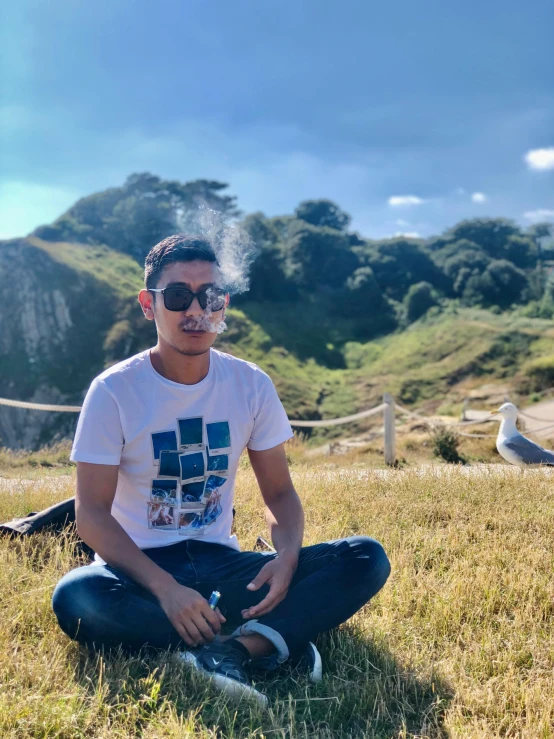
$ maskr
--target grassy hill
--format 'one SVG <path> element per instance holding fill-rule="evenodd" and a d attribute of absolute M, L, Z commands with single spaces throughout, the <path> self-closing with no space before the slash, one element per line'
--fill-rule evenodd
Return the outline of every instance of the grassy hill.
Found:
<path fill-rule="evenodd" d="M 483 310 L 449 306 L 443 313 L 433 312 L 404 330 L 368 344 L 349 344 L 345 349 L 346 362 L 354 369 L 362 389 L 371 399 L 373 392 L 384 386 L 403 402 L 409 404 L 418 403 L 434 410 L 446 402 L 458 402 L 469 390 L 482 383 L 498 382 L 510 386 L 514 392 L 526 392 L 534 389 L 528 381 L 533 359 L 554 354 L 554 328 L 551 321 L 524 317 L 515 311 L 498 314 Z"/>
<path fill-rule="evenodd" d="M 529 392 L 554 378 L 549 357 L 554 355 L 554 330 L 549 320 L 525 317 L 521 311 L 499 313 L 473 308 L 460 308 L 452 300 L 431 308 L 424 317 L 403 329 L 369 342 L 343 341 L 351 335 L 348 319 L 329 312 L 322 316 L 320 304 L 256 302 L 243 299 L 229 310 L 229 329 L 215 344 L 219 348 L 257 363 L 273 377 L 291 419 L 331 418 L 356 412 L 378 403 L 385 389 L 406 404 L 423 406 L 428 411 L 458 412 L 465 393 L 481 383 L 507 383 L 514 391 Z M 0 256 L 16 276 L 6 287 L 11 319 L 8 330 L 3 329 L 5 350 L 0 357 L 0 394 L 20 398 L 80 403 L 91 379 L 106 366 L 155 343 L 154 325 L 144 320 L 135 297 L 142 284 L 142 269 L 133 258 L 104 246 L 44 241 L 34 236 L 0 245 Z M 75 419 L 60 415 L 33 414 L 39 432 L 25 443 L 32 446 L 69 434 Z M 312 443 L 367 429 L 367 421 L 353 425 L 312 432 Z M 0 427 L 1 443 L 11 445 L 5 422 Z M 16 410 L 10 414 L 14 424 L 25 422 Z M 14 427 L 12 437 L 20 431 Z"/>

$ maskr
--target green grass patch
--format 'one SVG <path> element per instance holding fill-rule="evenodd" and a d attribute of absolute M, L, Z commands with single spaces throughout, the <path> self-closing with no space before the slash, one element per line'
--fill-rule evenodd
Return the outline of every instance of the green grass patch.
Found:
<path fill-rule="evenodd" d="M 302 675 L 284 669 L 259 683 L 271 701 L 266 714 L 246 702 L 224 697 L 168 654 L 91 654 L 68 640 L 58 627 L 49 602 L 58 578 L 78 564 L 70 538 L 44 534 L 22 541 L 0 540 L 0 581 L 3 617 L 0 621 L 0 736 L 10 739 L 33 737 L 61 739 L 133 738 L 260 739 L 265 737 L 343 739 L 531 737 L 554 738 L 554 653 L 552 649 L 554 512 L 550 475 L 539 471 L 513 475 L 510 467 L 471 473 L 446 466 L 425 471 L 311 468 L 293 465 L 292 476 L 307 513 L 305 544 L 359 533 L 373 536 L 382 542 L 392 562 L 392 575 L 382 592 L 343 627 L 318 639 L 324 665 L 324 682 L 312 686 Z M 265 529 L 261 497 L 250 468 L 239 470 L 236 527 L 242 547 L 248 549 Z M 5 520 L 70 496 L 74 483 L 70 477 L 53 486 L 50 481 L 13 489 L 12 494 L 0 496 L 0 519 Z"/>
<path fill-rule="evenodd" d="M 143 286 L 143 270 L 134 259 L 122 253 L 111 249 L 106 246 L 59 242 L 49 242 L 33 237 L 28 237 L 27 242 L 47 253 L 54 260 L 69 267 L 77 272 L 86 273 L 107 284 L 114 293 L 123 298 L 136 295 Z"/>

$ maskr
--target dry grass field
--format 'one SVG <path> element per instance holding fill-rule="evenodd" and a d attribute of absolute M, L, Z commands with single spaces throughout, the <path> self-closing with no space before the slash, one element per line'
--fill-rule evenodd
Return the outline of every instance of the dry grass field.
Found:
<path fill-rule="evenodd" d="M 143 739 L 210 738 L 459 737 L 468 738 L 518 737 L 529 739 L 554 737 L 554 477 L 541 471 L 519 474 L 500 466 L 469 472 L 453 467 L 382 471 L 353 467 L 305 466 L 296 462 L 291 469 L 307 513 L 306 544 L 364 532 L 382 541 L 392 561 L 392 576 L 382 592 L 349 623 L 318 641 L 324 662 L 324 681 L 314 687 L 302 675 L 286 671 L 265 685 L 271 709 L 265 714 L 247 702 L 225 699 L 166 652 L 125 658 L 118 654 L 94 655 L 73 644 L 58 630 L 49 604 L 55 582 L 77 563 L 70 538 L 62 539 L 46 534 L 20 542 L 0 541 L 1 616 L 0 623 L 0 738 L 45 737 L 62 739 L 139 737 Z M 0 521 L 41 508 L 73 494 L 73 478 L 62 477 L 53 485 L 39 479 L 23 485 L 12 479 L 10 491 L 0 495 Z M 262 508 L 251 471 L 245 465 L 238 475 L 236 530 L 245 549 L 264 531 Z M 24 468 L 9 475 L 30 478 Z"/>

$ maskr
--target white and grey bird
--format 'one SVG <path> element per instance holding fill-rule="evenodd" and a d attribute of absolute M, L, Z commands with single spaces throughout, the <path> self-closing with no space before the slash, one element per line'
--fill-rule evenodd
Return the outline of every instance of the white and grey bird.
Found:
<path fill-rule="evenodd" d="M 554 453 L 529 440 L 518 431 L 516 425 L 518 410 L 514 404 L 507 402 L 500 407 L 497 412 L 491 414 L 491 416 L 502 418 L 496 442 L 496 446 L 499 453 L 509 463 L 520 467 L 539 466 L 543 465 L 554 466 Z"/>

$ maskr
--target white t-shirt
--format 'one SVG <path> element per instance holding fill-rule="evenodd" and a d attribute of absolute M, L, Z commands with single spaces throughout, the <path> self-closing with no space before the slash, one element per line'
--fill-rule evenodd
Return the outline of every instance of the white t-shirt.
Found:
<path fill-rule="evenodd" d="M 119 466 L 118 482 L 111 513 L 139 548 L 163 547 L 191 537 L 239 548 L 236 537 L 231 535 L 234 488 L 239 457 L 246 447 L 255 451 L 268 450 L 292 437 L 291 426 L 271 379 L 257 365 L 211 349 L 208 375 L 196 385 L 186 385 L 167 380 L 153 369 L 149 349 L 106 370 L 94 380 L 86 396 L 79 420 L 71 455 L 73 461 Z"/>

